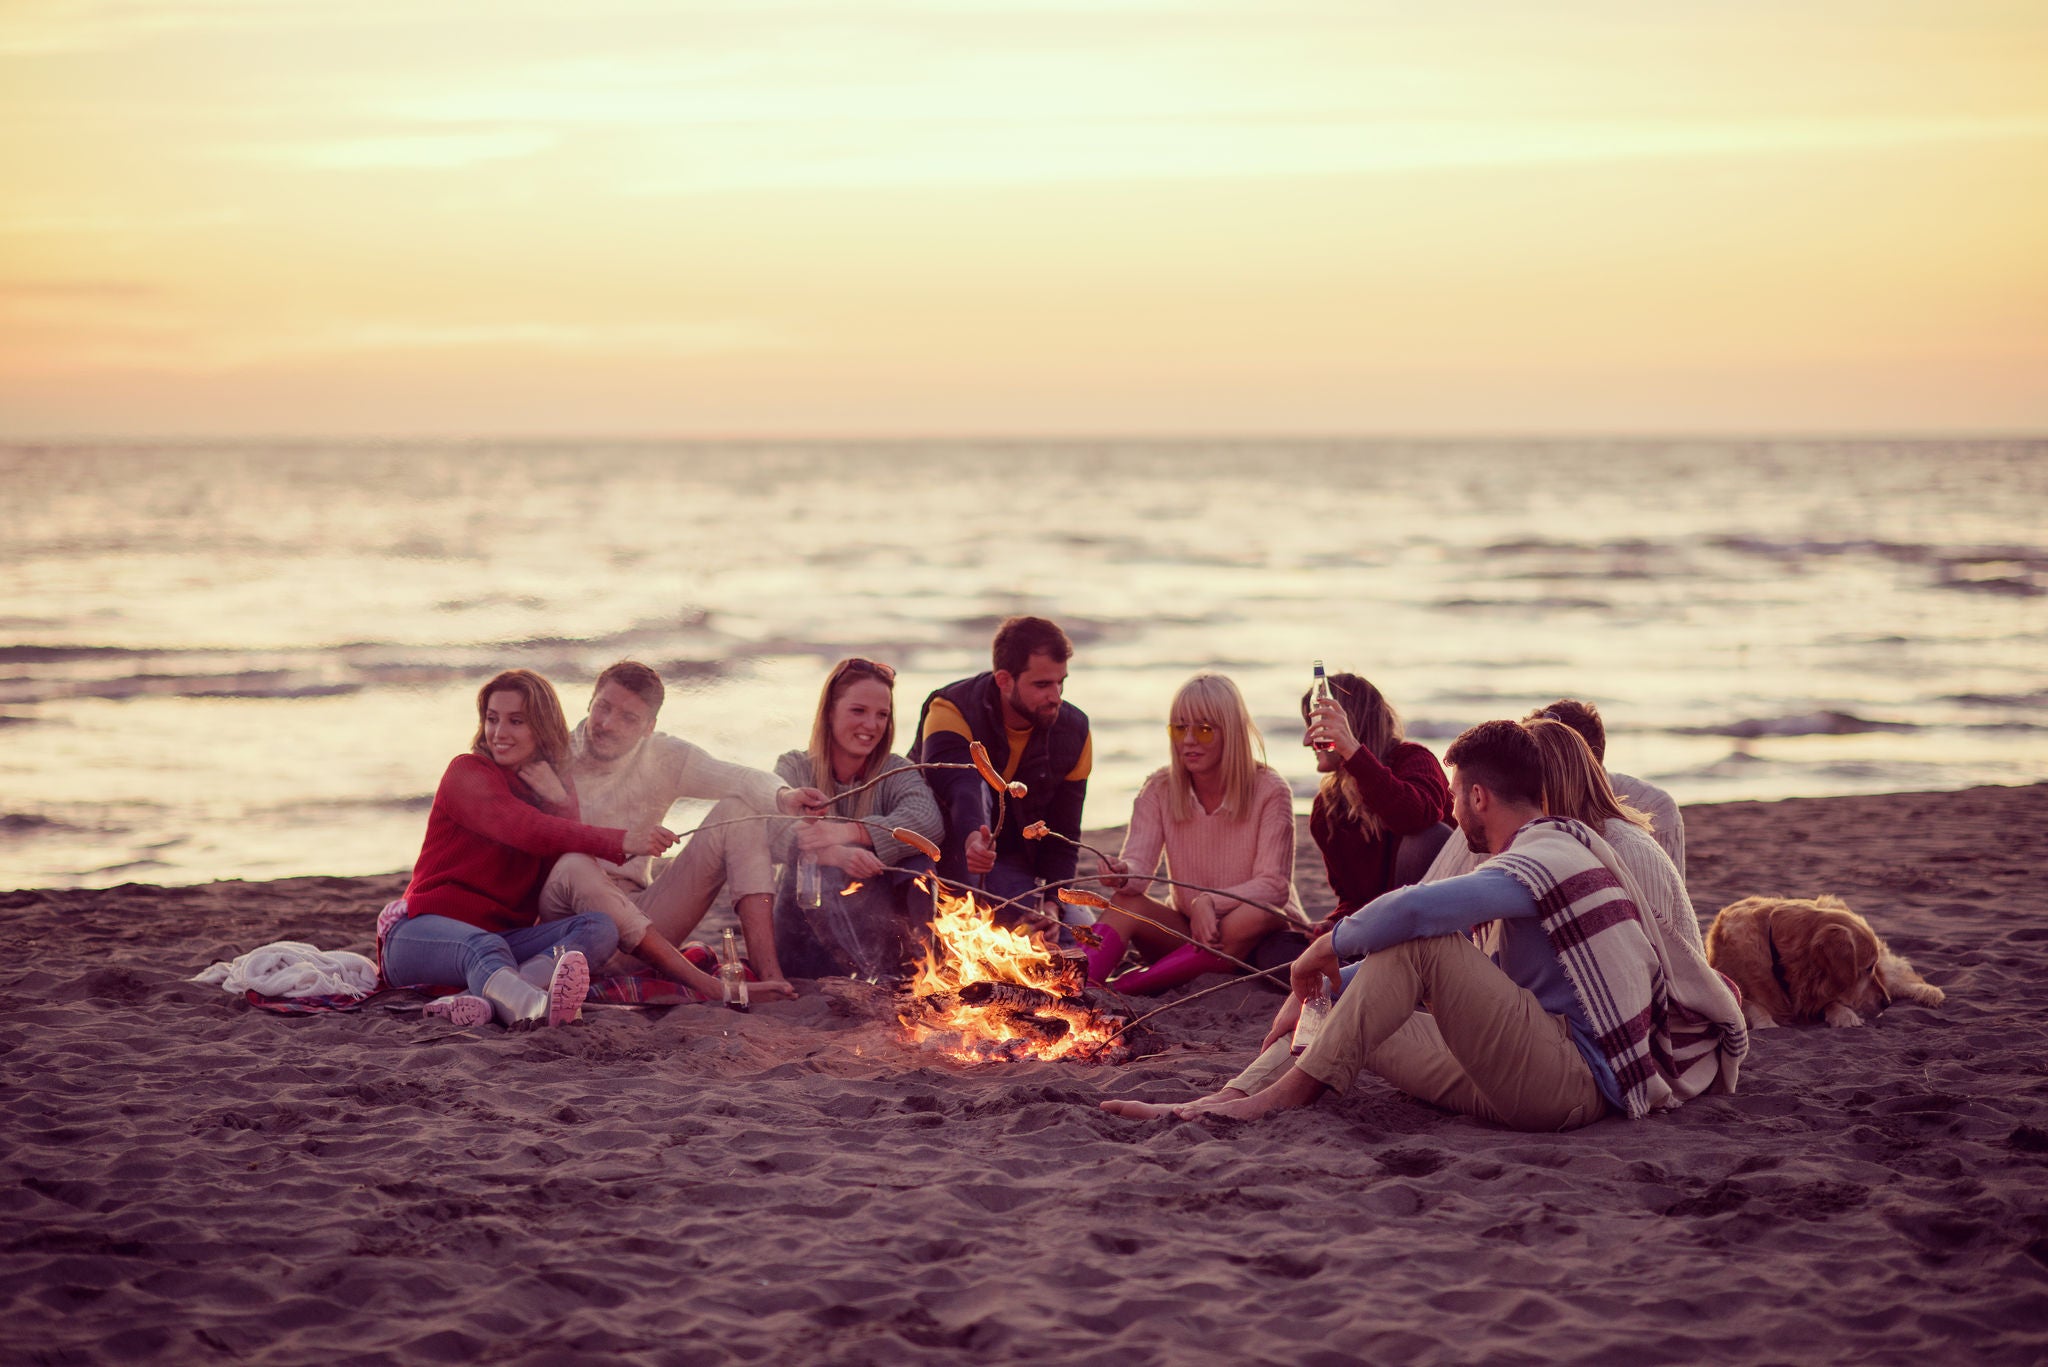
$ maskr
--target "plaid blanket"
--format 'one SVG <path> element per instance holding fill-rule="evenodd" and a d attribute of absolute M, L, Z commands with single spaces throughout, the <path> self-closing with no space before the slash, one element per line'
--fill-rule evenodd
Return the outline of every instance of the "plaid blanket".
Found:
<path fill-rule="evenodd" d="M 1516 878 L 1537 902 L 1540 921 L 1591 1023 L 1597 1044 L 1615 1074 L 1630 1119 L 1677 1106 L 1707 1091 L 1734 1092 L 1749 1034 L 1741 1009 L 1728 984 L 1691 946 L 1665 938 L 1641 907 L 1641 896 L 1611 846 L 1579 821 L 1552 816 L 1532 820 L 1490 864 Z"/>

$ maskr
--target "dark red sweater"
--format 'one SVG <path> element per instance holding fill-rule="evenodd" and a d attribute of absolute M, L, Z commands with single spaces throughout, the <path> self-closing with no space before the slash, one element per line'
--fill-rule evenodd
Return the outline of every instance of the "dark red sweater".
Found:
<path fill-rule="evenodd" d="M 451 918 L 496 933 L 533 925 L 538 915 L 537 896 L 539 885 L 558 855 L 575 852 L 623 863 L 623 829 L 589 827 L 574 819 L 578 812 L 573 791 L 563 815 L 549 815 L 516 796 L 512 774 L 474 753 L 457 756 L 444 773 L 431 807 L 424 840 L 405 898 L 407 916 L 434 915 Z"/>
<path fill-rule="evenodd" d="M 1358 784 L 1366 804 L 1379 818 L 1384 828 L 1380 837 L 1367 837 L 1357 825 L 1340 820 L 1328 807 L 1325 795 L 1319 791 L 1312 807 L 1310 829 L 1325 861 L 1329 881 L 1338 898 L 1337 914 L 1348 914 L 1389 890 L 1396 840 L 1451 818 L 1451 796 L 1448 781 L 1437 757 L 1422 745 L 1401 741 L 1385 764 L 1361 746 L 1344 766 Z"/>

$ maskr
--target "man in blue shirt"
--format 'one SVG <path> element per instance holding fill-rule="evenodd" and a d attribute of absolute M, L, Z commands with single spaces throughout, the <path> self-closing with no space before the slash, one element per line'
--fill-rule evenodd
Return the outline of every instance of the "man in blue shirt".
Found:
<path fill-rule="evenodd" d="M 1483 867 L 1469 875 L 1392 891 L 1351 915 L 1307 950 L 1292 967 L 1292 986 L 1300 999 L 1348 978 L 1317 1040 L 1283 1070 L 1288 1040 L 1281 1032 L 1258 1063 L 1215 1096 L 1173 1110 L 1250 1120 L 1311 1103 L 1329 1089 L 1345 1091 L 1360 1071 L 1369 1071 L 1417 1099 L 1518 1129 L 1565 1131 L 1623 1110 L 1620 1088 L 1524 883 L 1496 868 Z M 1542 760 L 1532 736 L 1515 721 L 1493 721 L 1468 730 L 1446 751 L 1458 827 L 1475 852 L 1498 854 L 1542 811 Z M 1466 934 L 1472 926 L 1495 920 L 1503 924 L 1497 961 L 1480 951 Z M 1126 1115 L 1152 1115 L 1169 1108 L 1119 1101 L 1104 1108 Z"/>

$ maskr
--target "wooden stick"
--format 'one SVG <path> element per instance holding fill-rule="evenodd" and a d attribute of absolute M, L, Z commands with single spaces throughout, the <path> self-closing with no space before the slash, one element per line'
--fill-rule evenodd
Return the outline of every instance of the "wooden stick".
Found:
<path fill-rule="evenodd" d="M 1297 928 L 1305 931 L 1312 930 L 1313 926 L 1304 915 L 1299 915 L 1284 908 L 1272 906 L 1220 889 L 1206 887 L 1161 876 L 1155 875 L 1144 881 L 1158 882 L 1227 898 L 1277 916 Z M 1102 851 L 1051 829 L 1041 822 L 1026 829 L 1026 837 L 1032 839 L 1053 838 L 1095 855 L 1099 861 L 1108 859 Z M 1100 882 L 1103 876 L 1099 872 L 1094 878 Z M 1141 875 L 1131 874 L 1129 878 L 1141 878 Z M 1118 910 L 1128 911 L 1119 905 Z M 1032 836 L 1034 830 L 1040 834 Z"/>
<path fill-rule="evenodd" d="M 1292 963 L 1257 971 L 1250 977 L 1233 978 L 1227 981 L 1177 999 L 1117 1027 L 1114 1033 L 1121 1034 L 1168 1010 L 1173 1009 L 1226 988 L 1291 970 Z"/>
<path fill-rule="evenodd" d="M 1253 965 L 1210 946 L 1202 944 L 1190 935 L 1122 905 L 1111 904 L 1105 909 L 1112 910 L 1147 924 L 1180 940 L 1184 943 L 1203 949 L 1235 965 L 1248 973 L 1256 973 L 1260 971 Z M 1076 889 L 1061 889 L 1060 900 L 1069 905 L 1093 905 L 1085 902 L 1075 902 L 1064 896 L 1067 891 L 1081 891 Z"/>

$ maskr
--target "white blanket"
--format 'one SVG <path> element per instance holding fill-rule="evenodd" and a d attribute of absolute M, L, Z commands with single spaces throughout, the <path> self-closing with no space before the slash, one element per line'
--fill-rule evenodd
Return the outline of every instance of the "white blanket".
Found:
<path fill-rule="evenodd" d="M 365 996 L 378 990 L 378 971 L 374 962 L 361 954 L 345 951 L 324 951 L 303 942 L 277 942 L 254 949 L 230 962 L 217 962 L 190 980 L 219 986 L 226 992 L 237 994 L 252 990 L 266 997 Z"/>

